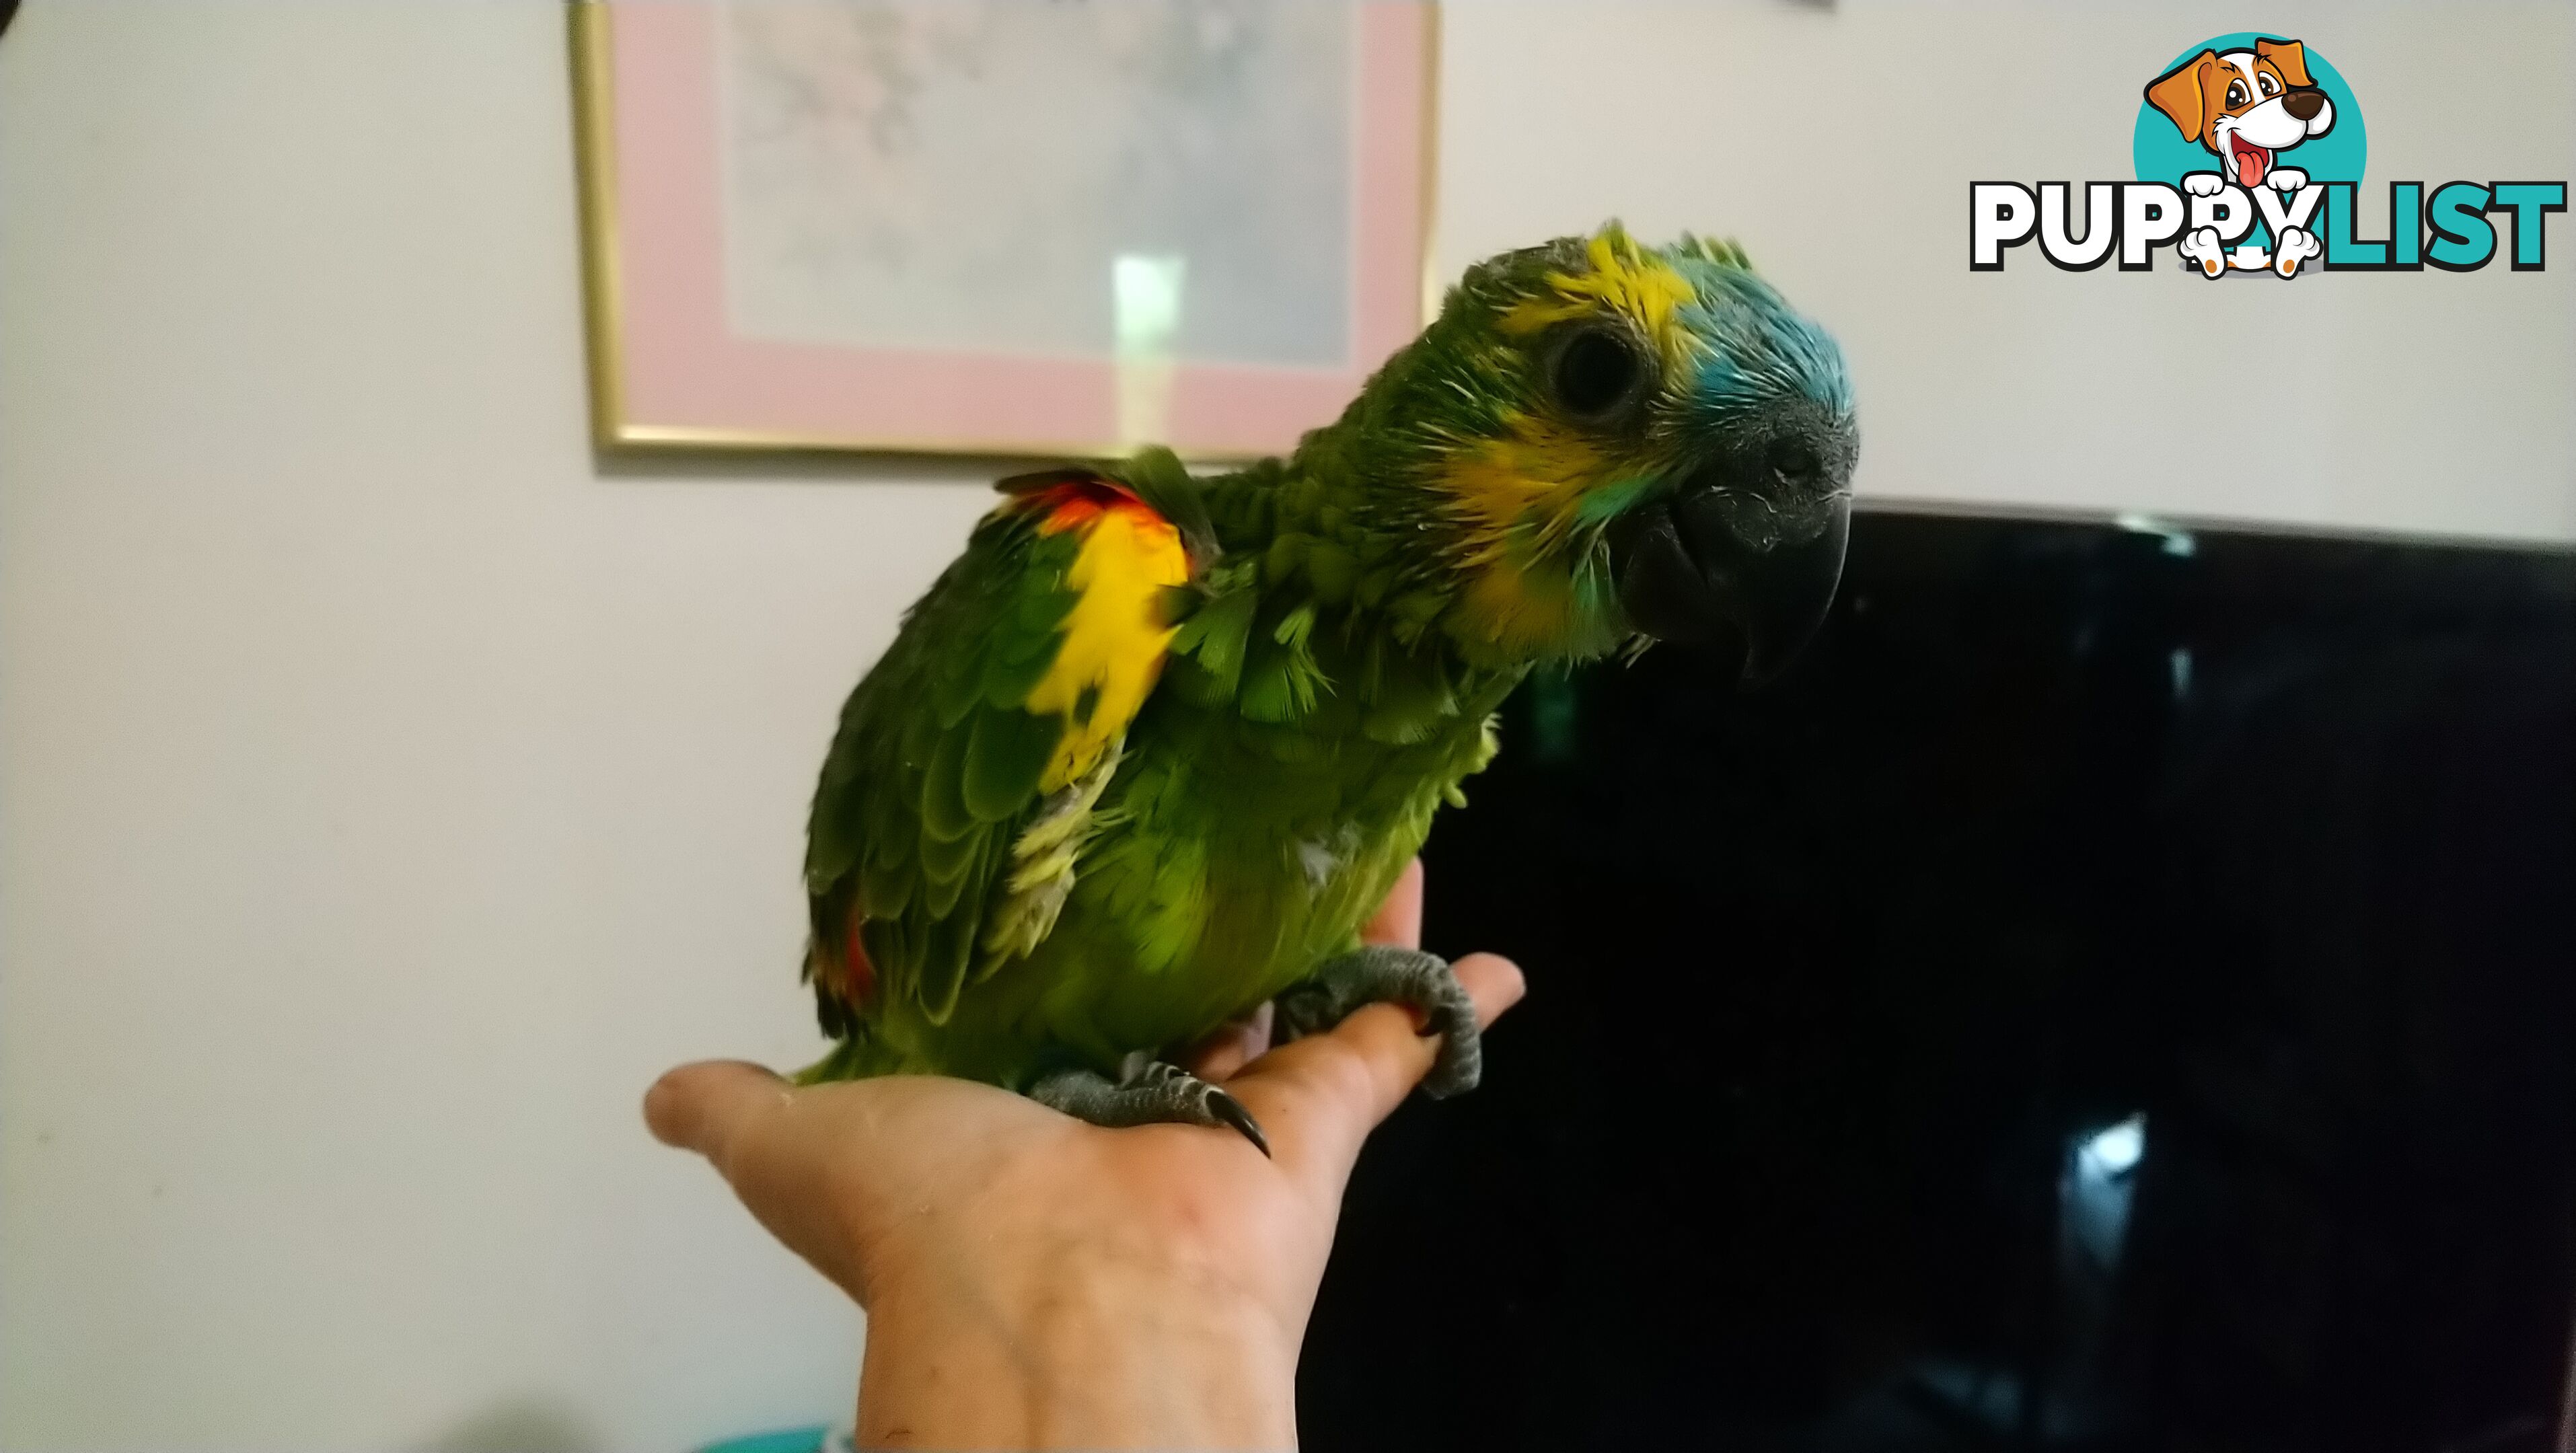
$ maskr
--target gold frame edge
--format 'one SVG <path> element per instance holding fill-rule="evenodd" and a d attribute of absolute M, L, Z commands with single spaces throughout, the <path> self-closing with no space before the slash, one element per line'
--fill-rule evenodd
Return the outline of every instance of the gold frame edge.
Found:
<path fill-rule="evenodd" d="M 1131 452 L 1129 445 L 972 442 L 948 439 L 785 433 L 711 426 L 648 424 L 631 418 L 626 400 L 618 245 L 612 17 L 610 0 L 565 0 L 572 107 L 590 433 L 593 449 L 599 453 L 949 456 L 992 459 L 1119 458 Z M 1439 297 L 1434 233 L 1438 186 L 1440 10 L 1437 0 L 1425 0 L 1418 270 L 1422 279 L 1415 331 L 1437 316 Z M 1268 451 L 1194 450 L 1185 455 L 1196 463 L 1248 463 L 1268 456 Z"/>

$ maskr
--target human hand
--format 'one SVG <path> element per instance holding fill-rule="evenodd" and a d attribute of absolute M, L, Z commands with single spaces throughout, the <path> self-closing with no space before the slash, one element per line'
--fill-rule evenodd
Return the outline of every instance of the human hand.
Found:
<path fill-rule="evenodd" d="M 1397 1005 L 1361 1009 L 1332 1031 L 1270 1050 L 1266 1012 L 1203 1043 L 1187 1067 L 1234 1094 L 1269 1133 L 1269 1159 L 1231 1130 L 1168 1124 L 1101 1130 L 993 1086 L 939 1077 L 897 1076 L 796 1088 L 754 1064 L 703 1061 L 666 1073 L 646 1095 L 646 1121 L 664 1143 L 705 1154 L 764 1226 L 869 1310 L 857 1429 L 861 1447 L 1293 1447 L 1295 1361 L 1330 1246 L 1343 1190 L 1364 1138 L 1428 1072 L 1436 1047 Z M 1506 959 L 1478 953 L 1453 966 L 1485 1026 L 1523 995 L 1521 972 Z M 1424 878 L 1416 861 L 1364 935 L 1366 942 L 1418 946 Z"/>

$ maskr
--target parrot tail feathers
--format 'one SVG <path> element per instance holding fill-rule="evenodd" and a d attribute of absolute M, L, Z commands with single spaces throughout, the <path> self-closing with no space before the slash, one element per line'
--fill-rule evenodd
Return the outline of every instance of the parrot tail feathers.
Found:
<path fill-rule="evenodd" d="M 859 1011 L 869 1003 L 876 987 L 876 974 L 860 932 L 866 916 L 854 901 L 845 912 L 846 933 L 836 954 L 820 934 L 810 937 L 800 977 L 815 990 L 818 1024 L 825 1036 L 846 1041 L 860 1031 Z"/>

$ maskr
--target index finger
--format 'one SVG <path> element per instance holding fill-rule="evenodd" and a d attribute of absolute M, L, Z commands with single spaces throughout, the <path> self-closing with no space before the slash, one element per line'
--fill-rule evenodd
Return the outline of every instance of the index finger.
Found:
<path fill-rule="evenodd" d="M 1296 1040 L 1261 1057 L 1227 1082 L 1226 1087 L 1265 1127 L 1275 1161 L 1317 1193 L 1336 1198 L 1366 1136 L 1396 1107 L 1430 1069 L 1439 1041 L 1419 1035 L 1408 1010 L 1383 1002 L 1359 1009 L 1329 1032 Z M 1511 961 L 1492 954 L 1470 954 L 1452 966 L 1474 1004 L 1478 1026 L 1487 1027 L 1525 993 L 1524 975 Z"/>

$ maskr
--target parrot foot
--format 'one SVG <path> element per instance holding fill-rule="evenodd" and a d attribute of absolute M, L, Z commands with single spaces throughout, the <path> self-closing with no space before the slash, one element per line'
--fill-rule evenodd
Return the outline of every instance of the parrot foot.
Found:
<path fill-rule="evenodd" d="M 1312 976 L 1275 997 L 1275 1031 L 1282 1042 L 1331 1029 L 1354 1011 L 1371 1003 L 1390 1002 L 1410 1006 L 1424 1016 L 1423 1034 L 1442 1036 L 1443 1044 L 1420 1089 L 1434 1099 L 1445 1099 L 1474 1089 L 1481 1079 L 1481 1038 L 1473 1003 L 1445 960 L 1422 951 L 1384 945 L 1367 947 L 1323 964 Z"/>
<path fill-rule="evenodd" d="M 1027 1093 L 1032 1100 L 1094 1125 L 1111 1128 L 1160 1123 L 1188 1124 L 1237 1130 L 1267 1157 L 1271 1152 L 1259 1123 L 1234 1096 L 1175 1065 L 1140 1054 L 1131 1056 L 1117 1081 L 1088 1069 L 1068 1069 L 1041 1078 Z"/>

